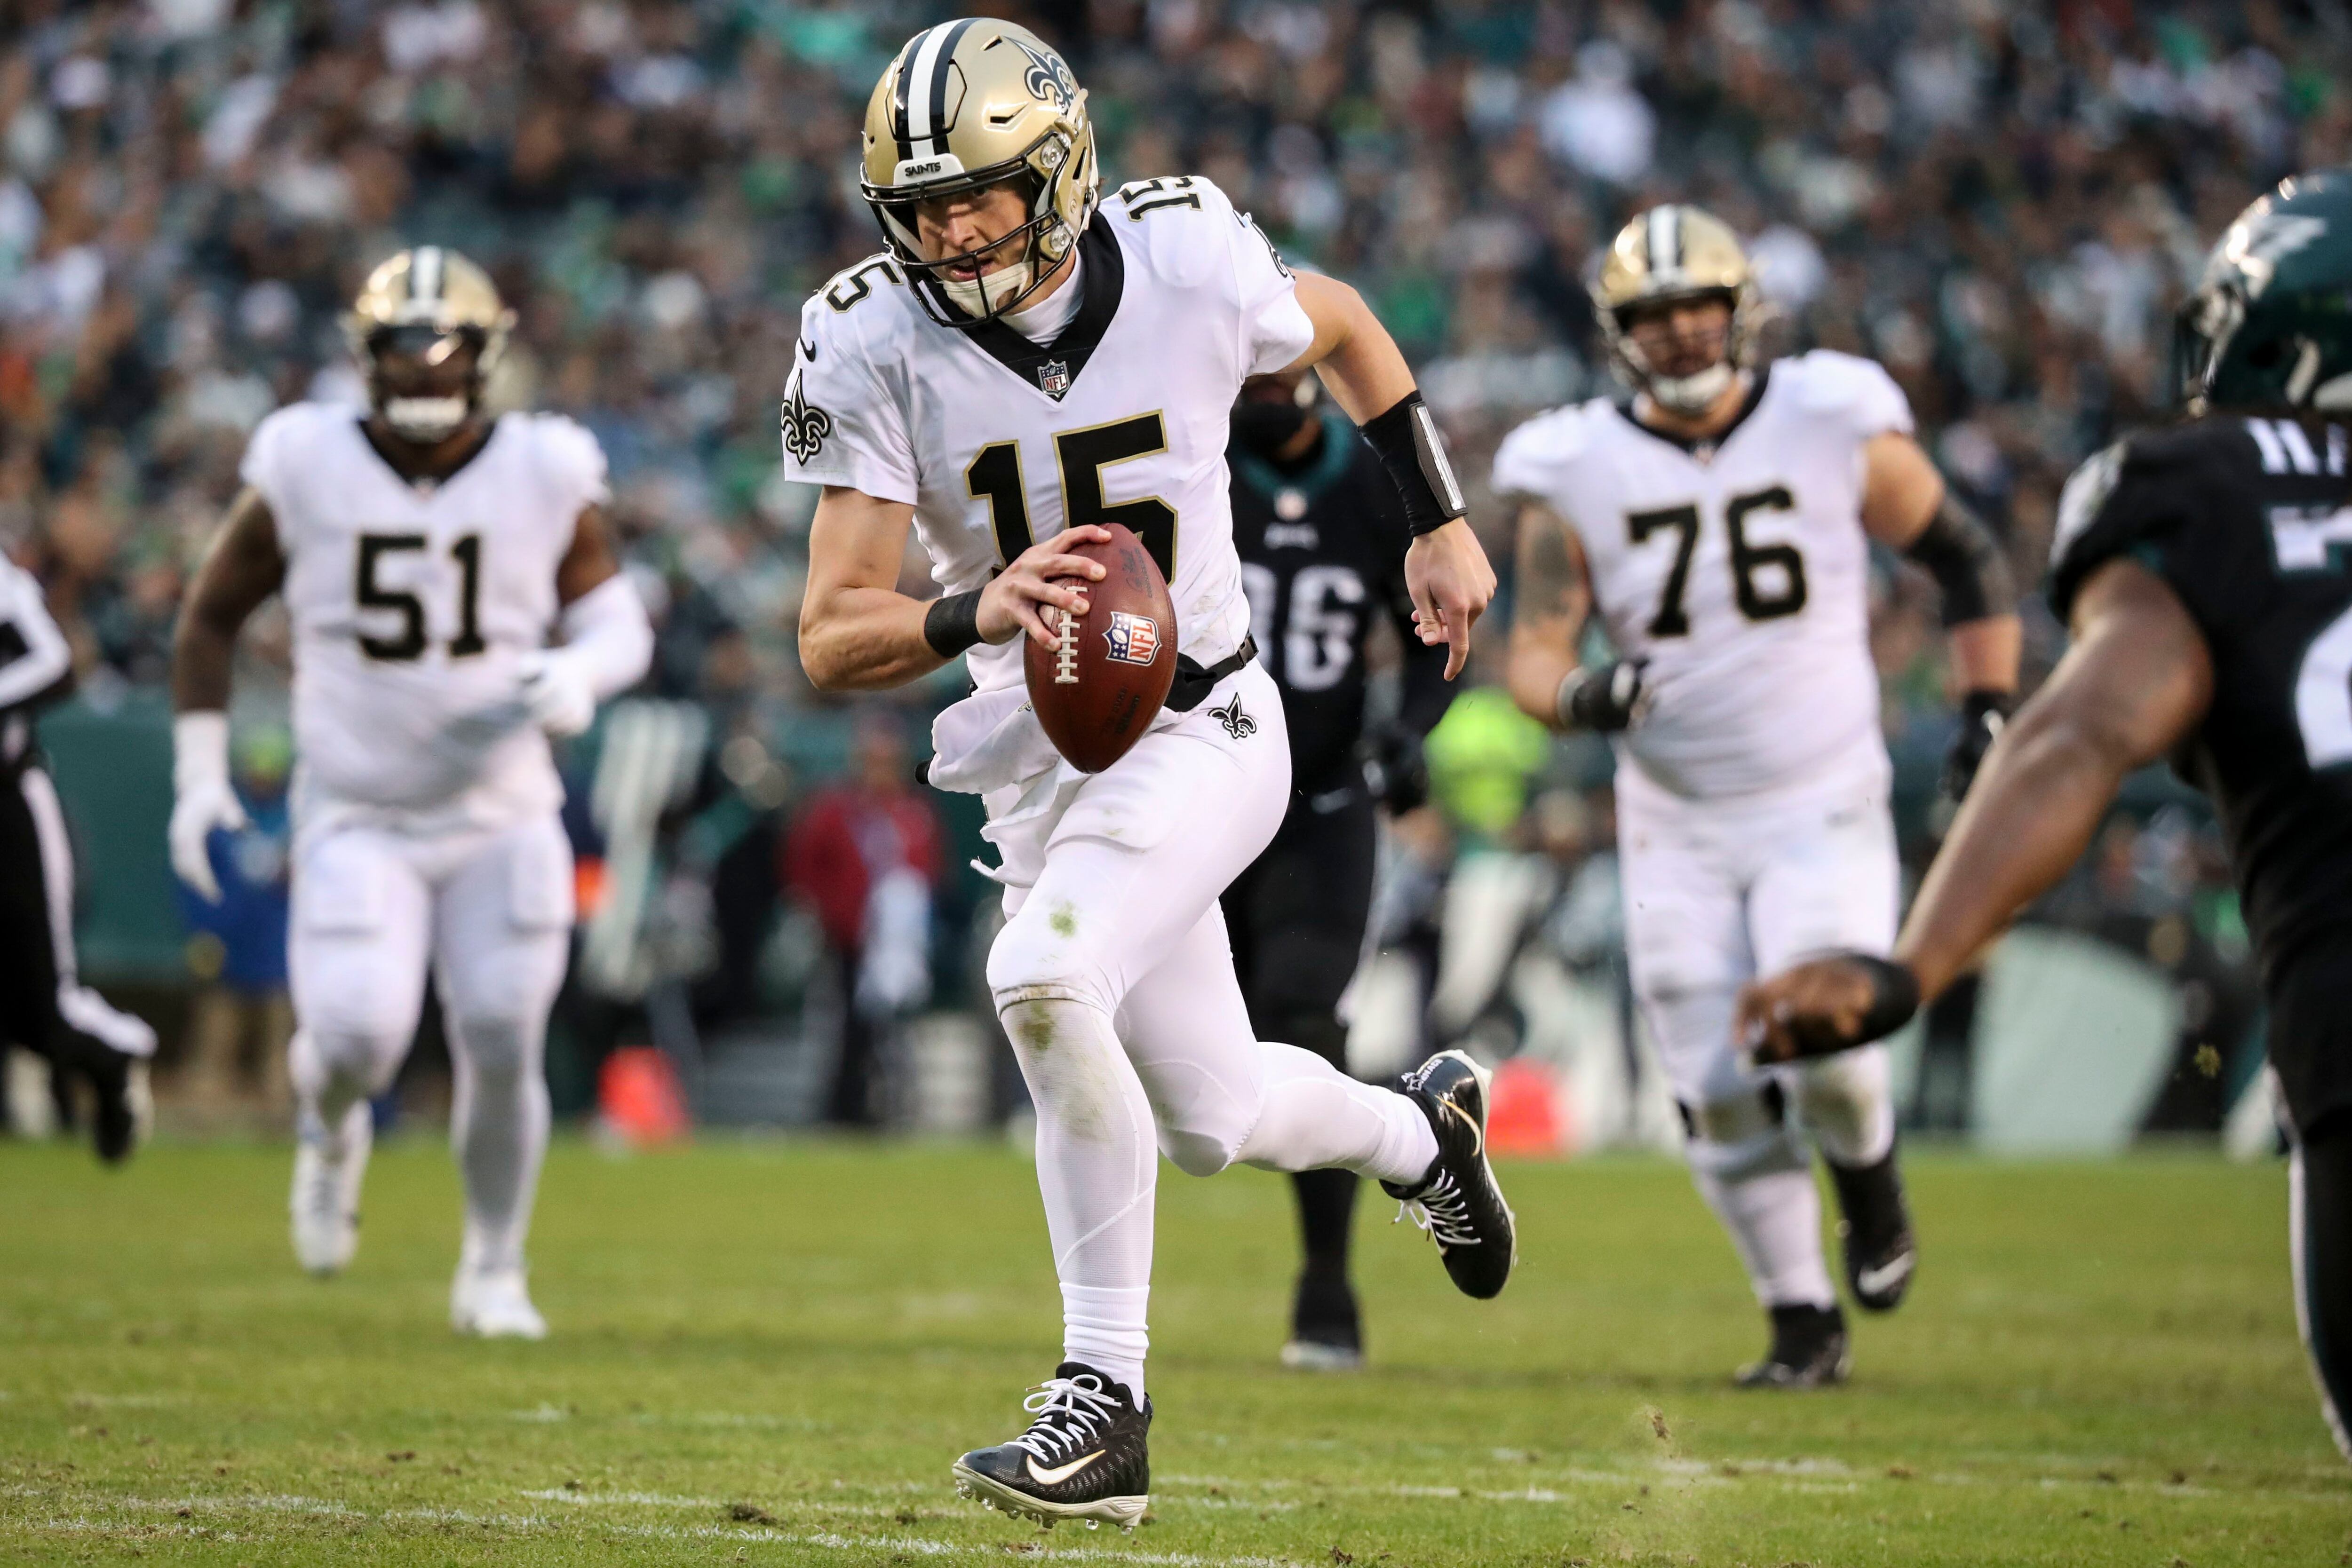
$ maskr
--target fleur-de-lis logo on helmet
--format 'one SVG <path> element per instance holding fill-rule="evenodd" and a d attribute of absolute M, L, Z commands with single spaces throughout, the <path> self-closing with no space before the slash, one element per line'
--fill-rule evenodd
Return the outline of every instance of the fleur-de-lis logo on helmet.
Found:
<path fill-rule="evenodd" d="M 1042 102 L 1050 102 L 1061 109 L 1067 110 L 1076 99 L 1077 90 L 1074 76 L 1066 63 L 1055 54 L 1035 47 L 1018 36 L 1008 35 L 1006 38 L 1031 62 L 1024 80 L 1031 95 Z"/>

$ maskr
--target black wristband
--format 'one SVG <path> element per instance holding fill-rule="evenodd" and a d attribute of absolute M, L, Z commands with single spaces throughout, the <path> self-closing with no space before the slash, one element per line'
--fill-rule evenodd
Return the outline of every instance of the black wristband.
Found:
<path fill-rule="evenodd" d="M 977 621 L 982 591 L 976 590 L 945 596 L 930 603 L 923 622 L 923 636 L 932 650 L 945 659 L 952 659 L 982 642 Z"/>
<path fill-rule="evenodd" d="M 1466 514 L 1467 507 L 1422 394 L 1416 390 L 1361 427 L 1362 435 L 1376 453 L 1402 497 L 1409 527 L 1415 536 L 1428 533 Z"/>
<path fill-rule="evenodd" d="M 1965 720 L 1973 725 L 1988 714 L 1997 714 L 2005 719 L 2014 712 L 2016 698 L 2013 692 L 1980 688 L 1969 691 L 1962 699 L 1961 711 Z"/>
<path fill-rule="evenodd" d="M 1868 1043 L 1898 1030 L 1916 1014 L 1923 1000 L 1917 977 L 1907 966 L 1874 955 L 1853 954 L 1852 958 L 1870 972 L 1874 988 L 1873 999 L 1860 1024 L 1857 1043 Z"/>

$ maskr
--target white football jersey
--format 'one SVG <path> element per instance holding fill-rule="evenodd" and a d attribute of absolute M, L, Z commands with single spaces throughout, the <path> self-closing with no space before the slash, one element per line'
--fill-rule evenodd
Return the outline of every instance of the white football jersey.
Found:
<path fill-rule="evenodd" d="M 1028 546 L 1077 524 L 1119 522 L 1136 531 L 1171 582 L 1180 653 L 1208 666 L 1236 651 L 1251 623 L 1233 536 L 1225 461 L 1230 411 L 1244 377 L 1286 368 L 1307 349 L 1314 334 L 1287 271 L 1256 227 L 1207 179 L 1179 177 L 1132 183 L 1106 200 L 1080 240 L 1079 310 L 1049 345 L 1039 346 L 1002 322 L 960 330 L 929 320 L 895 261 L 878 254 L 841 273 L 808 300 L 782 416 L 786 477 L 913 504 L 915 526 L 944 592 L 973 591 Z M 1023 683 L 1018 641 L 970 650 L 969 670 L 982 693 Z"/>
<path fill-rule="evenodd" d="M 1912 430 L 1906 399 L 1875 362 L 1820 350 L 1761 368 L 1741 420 L 1709 446 L 1692 448 L 1646 429 L 1608 399 L 1549 412 L 1515 430 L 1496 452 L 1493 488 L 1548 504 L 1574 528 L 1584 551 L 1597 611 L 1622 656 L 1645 659 L 1654 701 L 1643 723 L 1618 740 L 1619 753 L 1656 786 L 1688 798 L 1721 798 L 1887 773 L 1875 676 L 1868 643 L 1869 543 L 1859 520 L 1865 442 L 1883 433 Z"/>
<path fill-rule="evenodd" d="M 562 792 L 546 740 L 520 701 L 520 661 L 546 646 L 560 612 L 555 573 L 572 544 L 581 511 L 607 498 L 604 456 L 593 434 L 559 414 L 506 413 L 469 463 L 439 485 L 412 484 L 396 474 L 369 443 L 351 408 L 308 402 L 279 409 L 256 429 L 241 473 L 268 505 L 287 566 L 283 591 L 293 632 L 293 720 L 299 770 L 296 800 L 316 827 L 320 813 L 378 809 L 450 826 L 494 826 L 561 806 Z"/>

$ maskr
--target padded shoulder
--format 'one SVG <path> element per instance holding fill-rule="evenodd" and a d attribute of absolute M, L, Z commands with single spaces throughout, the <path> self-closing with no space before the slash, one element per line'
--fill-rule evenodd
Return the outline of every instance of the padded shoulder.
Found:
<path fill-rule="evenodd" d="M 275 510 L 282 507 L 287 489 L 295 477 L 293 465 L 314 449 L 331 426 L 352 423 L 358 415 L 347 405 L 302 401 L 281 407 L 264 418 L 250 435 L 239 469 L 240 478 L 259 492 Z"/>
<path fill-rule="evenodd" d="M 887 252 L 877 252 L 845 268 L 812 293 L 802 310 L 800 359 L 808 359 L 812 344 L 820 363 L 829 352 L 861 362 L 866 368 L 897 360 L 913 334 L 920 308 L 903 267 Z"/>
<path fill-rule="evenodd" d="M 564 414 L 551 413 L 512 414 L 506 417 L 520 422 L 531 442 L 535 462 L 554 493 L 564 497 L 577 497 L 577 506 L 603 505 L 610 499 L 606 456 L 593 433 Z"/>
<path fill-rule="evenodd" d="M 1799 406 L 1813 417 L 1837 420 L 1862 440 L 1890 431 L 1908 433 L 1914 428 L 1912 415 L 1905 394 L 1885 370 L 1874 361 L 1828 350 L 1817 350 L 1774 363 L 1770 373 L 1776 381 L 1788 378 Z"/>
<path fill-rule="evenodd" d="M 1514 429 L 1498 446 L 1492 470 L 1491 487 L 1497 495 L 1525 495 L 1549 498 L 1559 496 L 1570 487 L 1575 467 L 1595 445 L 1598 430 L 1603 422 L 1617 417 L 1612 403 L 1603 398 L 1550 410 L 1529 420 Z"/>
<path fill-rule="evenodd" d="M 2210 498 L 2219 491 L 2249 489 L 2261 472 L 2261 459 L 2244 425 L 2236 420 L 2208 419 L 2176 427 L 2132 434 L 2086 460 L 2070 477 L 2061 494 L 2053 548 L 2048 596 L 2060 620 L 2067 619 L 2075 591 L 2096 568 L 2119 556 L 2133 555 L 2158 564 L 2197 528 L 2229 526 Z"/>
<path fill-rule="evenodd" d="M 1246 216 L 1236 212 L 1229 197 L 1205 175 L 1181 175 L 1130 182 L 1102 200 L 1099 220 L 1110 225 L 1129 255 L 1141 257 L 1157 281 L 1182 287 L 1210 285 L 1230 289 L 1232 247 L 1240 237 L 1254 245 L 1265 243 L 1261 235 L 1236 235 L 1236 229 L 1249 225 Z"/>

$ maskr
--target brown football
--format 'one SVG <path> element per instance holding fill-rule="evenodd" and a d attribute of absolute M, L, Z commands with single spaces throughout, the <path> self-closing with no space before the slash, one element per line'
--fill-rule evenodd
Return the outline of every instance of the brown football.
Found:
<path fill-rule="evenodd" d="M 1177 630 L 1166 580 L 1139 538 L 1123 525 L 1110 524 L 1108 542 L 1073 545 L 1068 553 L 1090 558 L 1107 568 L 1105 579 L 1087 585 L 1087 612 L 1071 617 L 1049 607 L 1043 616 L 1057 631 L 1057 645 L 1048 649 L 1024 634 L 1024 674 L 1032 705 L 1046 735 L 1066 759 L 1083 771 L 1097 774 L 1116 763 L 1143 734 L 1166 700 L 1176 672 Z"/>

